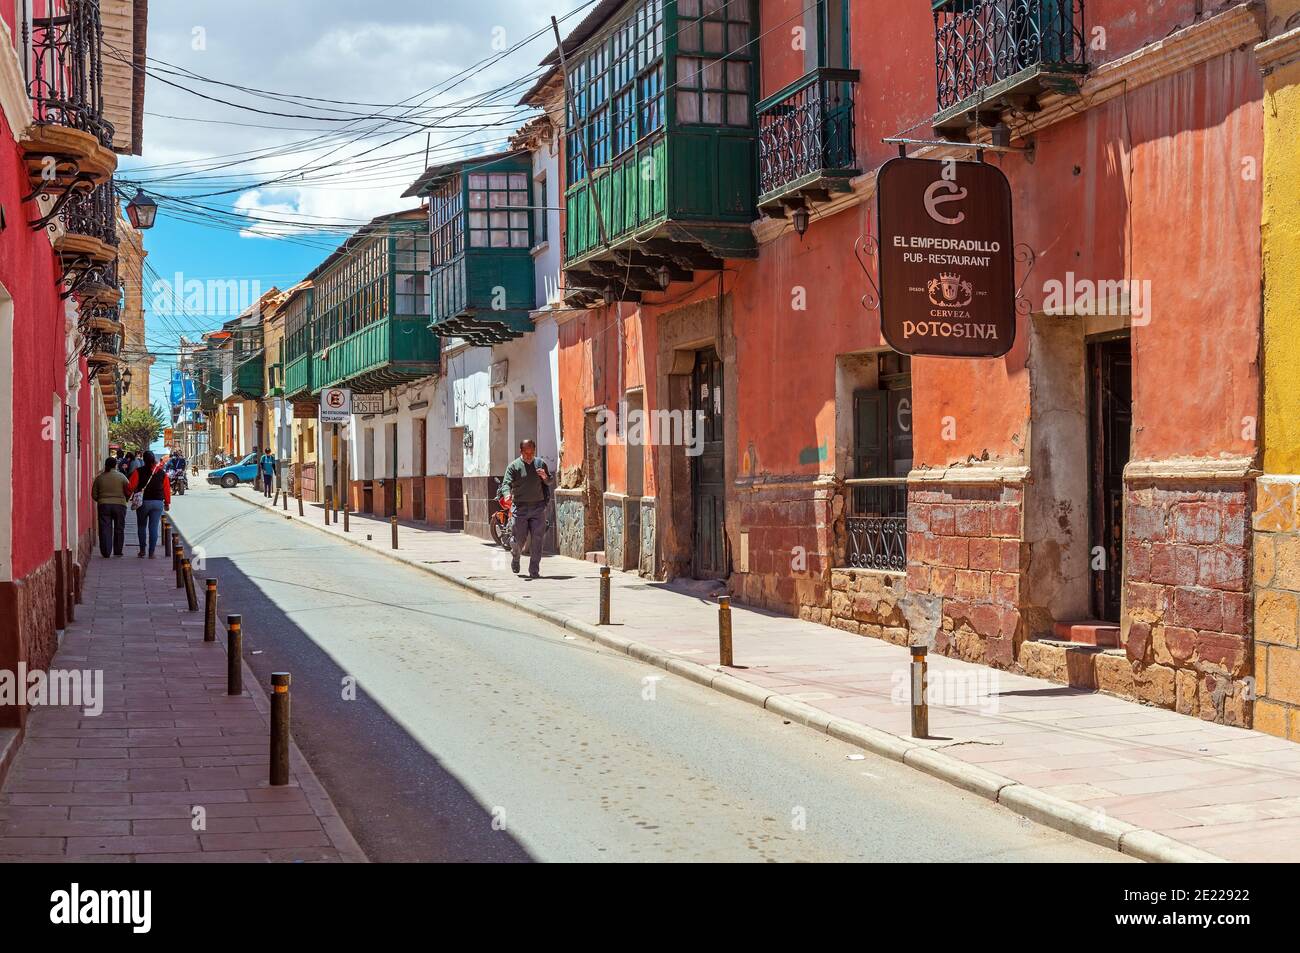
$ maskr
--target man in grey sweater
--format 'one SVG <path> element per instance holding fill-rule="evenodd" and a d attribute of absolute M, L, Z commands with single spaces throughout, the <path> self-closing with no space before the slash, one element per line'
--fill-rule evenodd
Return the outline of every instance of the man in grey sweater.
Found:
<path fill-rule="evenodd" d="M 539 578 L 545 531 L 547 506 L 550 496 L 549 474 L 545 462 L 536 458 L 536 446 L 532 439 L 524 439 L 519 444 L 520 456 L 506 468 L 499 495 L 511 497 L 514 514 L 511 572 L 520 572 L 520 559 L 524 541 L 531 536 L 529 571 L 529 578 Z"/>

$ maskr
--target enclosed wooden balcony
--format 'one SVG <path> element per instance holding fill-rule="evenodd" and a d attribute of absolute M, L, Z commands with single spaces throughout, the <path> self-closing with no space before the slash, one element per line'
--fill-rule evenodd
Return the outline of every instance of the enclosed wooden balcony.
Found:
<path fill-rule="evenodd" d="M 1083 0 L 936 0 L 932 4 L 936 41 L 937 111 L 932 122 L 935 132 L 953 139 L 965 139 L 967 128 L 978 121 L 988 126 L 997 125 L 1004 110 L 1037 111 L 1037 98 L 1045 92 L 1076 93 L 1087 67 Z"/>
<path fill-rule="evenodd" d="M 285 340 L 284 394 L 287 399 L 297 401 L 310 401 L 312 397 L 314 290 L 307 281 L 290 291 L 289 296 L 281 306 L 281 311 L 284 316 Z"/>
<path fill-rule="evenodd" d="M 346 386 L 361 393 L 376 392 L 439 372 L 439 339 L 429 329 L 429 296 L 427 211 L 422 209 L 378 217 L 358 232 L 309 276 L 314 288 L 314 349 L 310 391 L 315 394 L 327 387 Z"/>
<path fill-rule="evenodd" d="M 758 253 L 750 225 L 755 216 L 756 127 L 754 117 L 756 6 L 741 2 L 640 0 L 604 18 L 589 18 L 565 40 L 570 92 L 567 121 L 564 264 L 566 300 L 579 306 L 614 300 L 639 300 L 644 292 L 661 290 L 672 280 L 691 281 L 696 270 L 719 271 L 727 258 L 754 258 Z"/>
<path fill-rule="evenodd" d="M 533 328 L 529 313 L 535 306 L 534 262 L 532 257 L 534 217 L 530 157 L 526 151 L 513 151 L 430 168 L 406 194 L 428 196 L 431 239 L 431 330 L 441 337 L 460 338 L 474 345 L 489 345 L 517 338 Z"/>
<path fill-rule="evenodd" d="M 820 68 L 810 72 L 757 105 L 759 132 L 759 210 L 771 217 L 784 217 L 786 210 L 829 200 L 832 193 L 849 190 L 849 180 L 861 173 L 856 154 L 854 128 L 854 92 L 859 76 L 857 70 Z"/>

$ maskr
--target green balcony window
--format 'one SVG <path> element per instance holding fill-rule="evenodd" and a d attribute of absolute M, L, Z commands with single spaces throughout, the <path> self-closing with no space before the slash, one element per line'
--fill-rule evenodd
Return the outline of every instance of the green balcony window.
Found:
<path fill-rule="evenodd" d="M 428 197 L 431 240 L 429 326 L 441 337 L 460 338 L 473 344 L 486 345 L 507 340 L 532 330 L 530 312 L 535 306 L 534 262 L 530 250 L 535 242 L 530 154 L 521 150 L 454 162 L 429 169 L 406 193 Z"/>
<path fill-rule="evenodd" d="M 346 386 L 358 392 L 374 392 L 438 373 L 439 346 L 437 337 L 428 331 L 428 269 L 430 242 L 423 212 L 413 211 L 378 217 L 353 236 L 310 275 L 312 294 L 310 393 L 317 394 L 325 387 Z"/>
<path fill-rule="evenodd" d="M 565 40 L 568 63 L 564 266 L 568 286 L 579 293 L 635 301 L 643 290 L 656 290 L 654 275 L 663 269 L 720 268 L 723 258 L 757 255 L 749 224 L 755 216 L 756 131 L 754 109 L 757 9 L 752 0 L 641 0 L 622 8 L 621 19 L 582 27 L 590 32 Z"/>

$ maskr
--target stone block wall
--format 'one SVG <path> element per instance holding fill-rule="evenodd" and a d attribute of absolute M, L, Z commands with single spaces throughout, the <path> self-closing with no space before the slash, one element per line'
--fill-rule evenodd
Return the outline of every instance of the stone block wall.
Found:
<path fill-rule="evenodd" d="M 1021 620 L 1023 484 L 938 483 L 908 485 L 908 565 L 906 579 L 908 592 L 937 596 L 941 601 L 940 626 L 931 648 L 946 655 L 999 668 L 1013 668 L 1026 633 Z"/>
<path fill-rule="evenodd" d="M 1267 476 L 1258 478 L 1253 522 L 1253 596 L 1256 696 L 1253 727 L 1261 731 L 1300 742 L 1300 624 L 1297 617 L 1300 604 L 1300 518 L 1296 515 L 1300 502 L 1300 476 Z"/>
<path fill-rule="evenodd" d="M 902 647 L 909 643 L 909 625 L 899 602 L 906 596 L 906 573 L 849 568 L 843 569 L 836 568 L 830 574 L 831 626 L 860 635 L 881 639 Z"/>
<path fill-rule="evenodd" d="M 1207 720 L 1250 727 L 1252 711 L 1254 656 L 1251 633 L 1249 522 L 1251 485 L 1245 481 L 1221 483 L 1128 482 L 1125 507 L 1124 614 L 1121 632 L 1131 670 L 1131 688 L 1123 670 L 1114 673 L 1118 681 L 1109 690 Z"/>
<path fill-rule="evenodd" d="M 795 615 L 809 621 L 831 624 L 830 579 L 836 536 L 835 519 L 842 514 L 843 500 L 830 482 L 794 479 L 787 481 L 757 482 L 739 487 L 727 505 L 739 507 L 738 531 L 744 538 L 738 550 L 733 549 L 732 593 L 747 604 Z"/>

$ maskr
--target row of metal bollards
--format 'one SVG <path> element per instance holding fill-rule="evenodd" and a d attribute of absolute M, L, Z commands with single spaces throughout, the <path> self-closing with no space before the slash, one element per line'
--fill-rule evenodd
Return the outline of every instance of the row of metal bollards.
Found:
<path fill-rule="evenodd" d="M 927 658 L 928 650 L 926 646 L 911 646 L 911 728 L 913 737 L 928 738 L 927 670 Z M 731 609 L 729 596 L 723 595 L 718 598 L 718 624 L 719 664 L 723 667 L 734 667 Z M 611 601 L 611 580 L 609 566 L 601 566 L 599 574 L 599 625 L 610 625 Z"/>
<path fill-rule="evenodd" d="M 269 765 L 269 777 L 271 786 L 283 786 L 289 784 L 290 708 L 289 686 L 292 678 L 288 672 L 273 672 L 271 678 L 271 719 Z M 198 605 L 190 560 L 186 555 L 179 533 L 175 533 L 168 517 L 164 515 L 162 523 L 162 541 L 165 549 L 170 544 L 178 588 L 185 588 L 189 612 L 198 611 Z M 242 615 L 230 613 L 227 617 L 227 696 L 242 696 Z M 215 643 L 218 597 L 218 581 L 209 577 L 205 583 L 204 626 L 204 642 Z"/>

